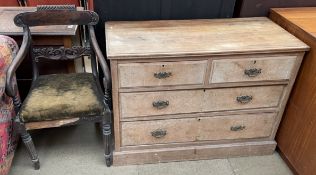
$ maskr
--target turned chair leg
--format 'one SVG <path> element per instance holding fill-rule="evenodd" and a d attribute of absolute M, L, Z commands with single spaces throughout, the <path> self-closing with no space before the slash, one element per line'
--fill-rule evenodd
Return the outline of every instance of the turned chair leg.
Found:
<path fill-rule="evenodd" d="M 105 152 L 104 153 L 106 164 L 109 168 L 112 164 L 112 153 L 111 142 L 112 140 L 111 135 L 112 135 L 111 130 L 111 114 L 110 110 L 105 110 L 105 113 L 104 118 L 102 122 L 102 130 L 104 146 Z"/>
<path fill-rule="evenodd" d="M 34 169 L 36 170 L 40 169 L 40 166 L 39 157 L 37 153 L 32 139 L 30 134 L 27 131 L 25 127 L 24 123 L 21 122 L 20 119 L 16 119 L 15 123 L 17 124 L 18 130 L 21 136 L 23 142 L 27 149 L 29 155 L 33 164 Z"/>
<path fill-rule="evenodd" d="M 112 165 L 112 155 L 110 145 L 111 137 L 110 139 L 111 135 L 111 128 L 109 124 L 103 124 L 103 138 L 105 150 L 104 156 L 105 156 L 106 165 L 109 167 Z"/>
<path fill-rule="evenodd" d="M 29 133 L 25 132 L 27 133 L 21 134 L 21 136 L 22 140 L 26 147 L 31 158 L 31 160 L 33 163 L 34 169 L 36 170 L 40 169 L 40 165 L 39 158 L 37 153 L 33 142 L 31 137 Z"/>

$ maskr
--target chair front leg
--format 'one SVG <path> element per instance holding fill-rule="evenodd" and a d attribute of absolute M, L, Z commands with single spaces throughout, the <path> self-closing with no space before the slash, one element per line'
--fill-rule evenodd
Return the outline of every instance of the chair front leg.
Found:
<path fill-rule="evenodd" d="M 27 131 L 25 127 L 25 125 L 18 116 L 17 116 L 15 120 L 15 126 L 18 128 L 16 128 L 21 136 L 23 142 L 27 149 L 27 150 L 32 162 L 33 162 L 34 169 L 36 170 L 40 169 L 40 166 L 39 157 L 36 150 L 32 139 L 30 134 Z"/>
<path fill-rule="evenodd" d="M 111 122 L 111 113 L 108 107 L 105 109 L 103 118 L 102 123 L 102 127 L 103 139 L 105 152 L 104 153 L 106 164 L 109 168 L 112 164 L 112 143 L 111 145 L 112 141 Z"/>

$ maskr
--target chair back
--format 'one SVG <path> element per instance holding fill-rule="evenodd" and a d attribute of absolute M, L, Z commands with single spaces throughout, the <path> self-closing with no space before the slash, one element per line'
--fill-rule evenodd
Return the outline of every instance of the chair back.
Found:
<path fill-rule="evenodd" d="M 104 76 L 103 79 L 103 85 L 106 91 L 110 90 L 111 84 L 110 71 L 103 55 L 100 49 L 95 36 L 94 26 L 98 23 L 99 19 L 98 15 L 94 11 L 79 10 L 73 5 L 43 5 L 37 6 L 37 10 L 33 12 L 26 12 L 16 15 L 13 22 L 18 26 L 23 28 L 23 41 L 20 50 L 12 64 L 7 71 L 8 78 L 6 82 L 7 87 L 6 90 L 9 95 L 13 97 L 16 95 L 17 90 L 10 86 L 10 83 L 16 70 L 28 53 L 32 57 L 33 77 L 33 82 L 38 78 L 39 74 L 37 63 L 42 59 L 59 60 L 72 60 L 80 58 L 85 55 L 89 55 L 91 59 L 92 73 L 98 81 L 99 70 L 102 70 Z M 59 47 L 33 48 L 32 45 L 32 41 L 30 27 L 37 26 L 47 26 L 50 25 L 87 25 L 88 35 L 90 45 L 86 46 L 74 46 L 70 48 Z M 96 61 L 98 61 L 101 69 L 97 69 L 97 65 Z"/>
<path fill-rule="evenodd" d="M 33 72 L 33 81 L 35 81 L 39 75 L 39 71 L 38 64 L 42 59 L 59 60 L 72 60 L 80 58 L 83 56 L 90 56 L 92 63 L 92 68 L 95 76 L 97 76 L 96 61 L 94 57 L 94 50 L 87 46 L 74 46 L 70 48 L 60 47 L 41 47 L 33 48 L 31 40 L 31 33 L 29 27 L 39 26 L 62 25 L 82 25 L 93 26 L 97 24 L 99 19 L 98 15 L 92 11 L 78 11 L 74 5 L 40 5 L 35 12 L 27 12 L 18 14 L 14 19 L 15 24 L 20 27 L 24 27 L 24 33 L 27 33 L 30 44 L 30 50 L 29 54 L 32 58 Z"/>

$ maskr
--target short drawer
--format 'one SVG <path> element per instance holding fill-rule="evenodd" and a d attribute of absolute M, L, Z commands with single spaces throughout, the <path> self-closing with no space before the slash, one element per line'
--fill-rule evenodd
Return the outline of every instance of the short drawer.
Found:
<path fill-rule="evenodd" d="M 180 85 L 196 85 L 203 84 L 207 65 L 207 60 L 202 61 L 192 61 L 170 62 L 166 62 L 144 63 L 137 63 L 119 64 L 118 67 L 119 84 L 121 88 L 139 87 L 154 86 Z"/>
<path fill-rule="evenodd" d="M 245 109 L 271 107 L 277 107 L 283 92 L 284 86 L 259 86 L 257 87 L 227 88 L 219 89 L 208 89 L 172 91 L 143 92 L 139 93 L 120 93 L 120 104 L 121 116 L 122 118 L 135 117 L 148 116 L 172 114 L 203 112 L 228 110 Z"/>
<path fill-rule="evenodd" d="M 260 86 L 256 87 L 252 87 L 234 88 L 212 89 L 206 90 L 204 95 L 203 104 L 203 112 L 213 111 L 232 110 L 247 109 L 262 108 L 277 107 L 280 101 L 283 94 L 284 86 Z"/>
<path fill-rule="evenodd" d="M 119 98 L 120 103 L 121 117 L 123 118 L 134 117 L 149 116 L 170 114 L 187 113 L 199 112 L 202 111 L 202 100 L 204 95 L 203 90 L 184 90 L 182 91 L 162 91 L 152 92 L 130 93 L 120 93 L 120 100 Z"/>
<path fill-rule="evenodd" d="M 207 117 L 193 118 L 175 119 L 161 120 L 147 121 L 125 122 L 121 123 L 122 131 L 121 129 L 122 135 L 121 140 L 123 146 L 134 145 L 157 144 L 168 143 L 183 142 L 206 141 L 216 140 L 235 139 L 258 138 L 266 137 L 270 136 L 272 130 L 275 117 L 275 113 L 261 113 L 259 114 L 253 114 L 235 115 L 225 116 Z"/>
<path fill-rule="evenodd" d="M 214 60 L 212 64 L 212 73 L 208 83 L 216 83 L 235 82 L 264 81 L 287 80 L 291 77 L 291 74 L 297 62 L 297 56 L 276 56 L 272 57 L 242 58 L 226 59 Z"/>

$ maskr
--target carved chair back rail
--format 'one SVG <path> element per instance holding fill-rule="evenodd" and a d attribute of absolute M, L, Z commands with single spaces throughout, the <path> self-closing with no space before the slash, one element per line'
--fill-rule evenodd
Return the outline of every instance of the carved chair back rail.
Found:
<path fill-rule="evenodd" d="M 15 117 L 14 121 L 25 145 L 29 153 L 35 169 L 39 169 L 39 158 L 31 137 L 27 130 L 51 127 L 58 127 L 58 121 L 67 121 L 66 124 L 77 123 L 87 121 L 102 122 L 102 129 L 104 144 L 104 153 L 107 166 L 112 165 L 111 137 L 111 130 L 110 91 L 111 85 L 110 72 L 108 66 L 96 40 L 94 26 L 98 23 L 99 17 L 94 11 L 77 11 L 74 5 L 56 5 L 54 6 L 38 6 L 37 11 L 18 14 L 14 19 L 16 25 L 23 28 L 23 39 L 21 48 L 16 57 L 8 69 L 6 83 L 6 93 L 13 98 L 16 111 L 18 115 Z M 50 47 L 46 48 L 33 48 L 31 34 L 29 27 L 36 26 L 44 26 L 47 25 L 87 25 L 89 36 L 90 46 L 74 46 L 70 48 L 61 47 L 57 48 Z M 41 59 L 64 60 L 72 60 L 80 58 L 88 54 L 91 58 L 92 74 L 86 73 L 77 73 L 65 75 L 46 75 L 40 76 L 38 71 L 37 64 Z M 19 66 L 27 54 L 30 54 L 32 58 L 33 76 L 32 86 L 30 92 L 22 105 L 17 95 L 17 87 L 12 85 L 13 77 Z M 97 67 L 97 61 L 103 73 L 103 83 L 105 90 L 102 92 L 99 80 L 99 73 Z M 58 100 L 62 97 L 62 101 Z M 69 88 L 66 84 L 69 83 Z"/>

